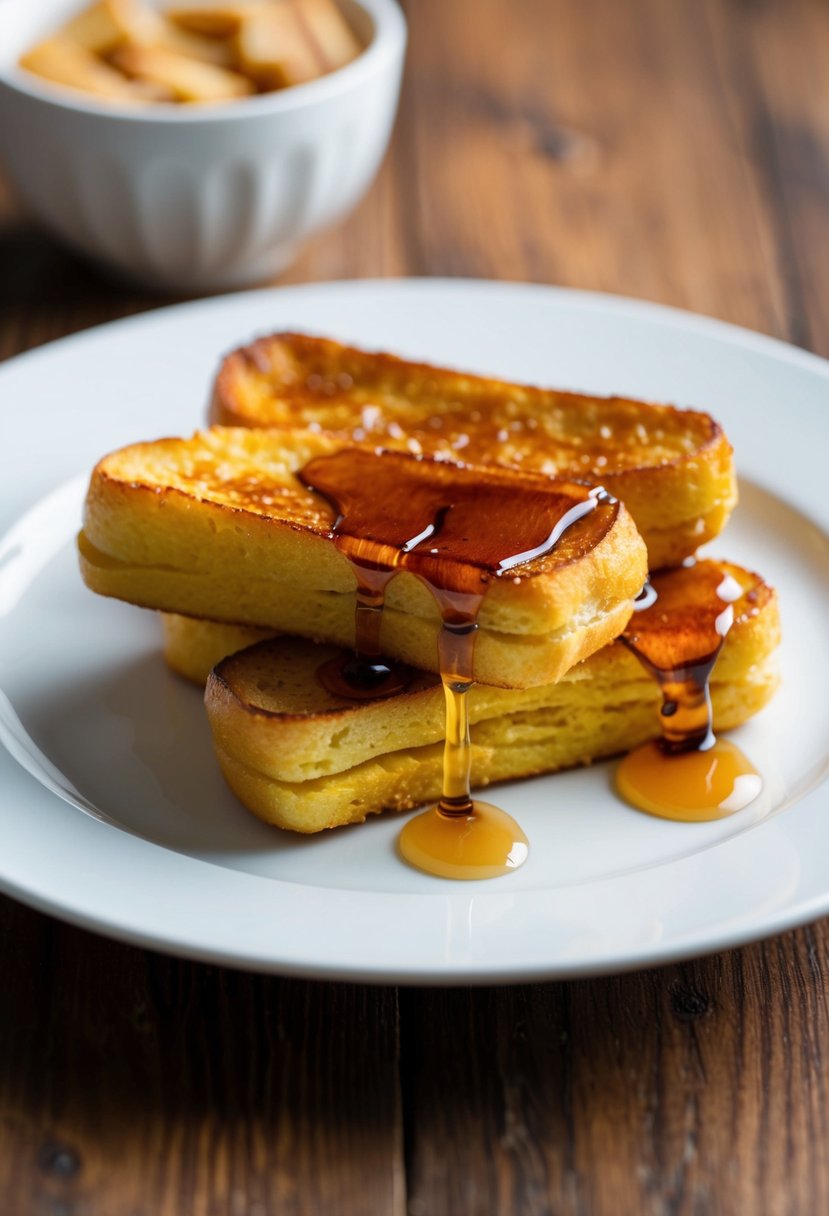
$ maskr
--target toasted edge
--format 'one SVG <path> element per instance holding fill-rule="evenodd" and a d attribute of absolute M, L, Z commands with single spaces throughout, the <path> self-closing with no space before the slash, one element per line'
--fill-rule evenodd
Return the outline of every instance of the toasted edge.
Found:
<path fill-rule="evenodd" d="M 586 480 L 601 484 L 625 501 L 647 545 L 651 569 L 674 565 L 721 532 L 738 499 L 732 448 L 720 425 L 706 412 L 615 396 L 605 397 L 507 382 L 404 359 L 384 352 L 368 352 L 327 339 L 286 332 L 264 337 L 231 352 L 223 359 L 212 388 L 209 417 L 216 424 L 252 427 L 297 424 L 306 404 L 320 403 L 289 378 L 273 391 L 276 400 L 281 386 L 283 409 L 278 416 L 269 416 L 260 405 L 248 405 L 242 388 L 271 365 L 271 353 L 283 349 L 298 362 L 312 358 L 328 364 L 331 378 L 336 380 L 337 366 L 342 366 L 341 374 L 364 385 L 390 378 L 400 382 L 430 382 L 444 387 L 450 398 L 462 385 L 495 396 L 517 390 L 536 402 L 539 412 L 551 396 L 558 407 L 571 408 L 576 416 L 586 403 L 635 405 L 656 421 L 662 419 L 691 436 L 688 450 L 674 456 L 602 476 L 590 474 Z M 555 476 L 565 479 L 580 476 L 579 468 L 562 468 Z M 498 454 L 493 452 L 493 462 L 498 464 Z M 300 415 L 291 419 L 292 410 Z"/>
<path fill-rule="evenodd" d="M 208 679 L 205 700 L 218 756 L 228 782 L 247 807 L 269 823 L 308 833 L 363 820 L 369 814 L 416 805 L 439 796 L 442 768 L 443 705 L 440 685 L 429 681 L 392 700 L 355 705 L 330 699 L 328 707 L 307 713 L 277 712 L 258 703 L 249 686 L 251 670 L 292 642 L 282 639 L 258 644 L 219 663 Z M 478 687 L 470 693 L 473 751 L 473 781 L 477 786 L 581 765 L 624 751 L 660 734 L 658 688 L 628 649 L 616 641 L 588 659 L 556 685 L 517 692 Z M 716 730 L 728 730 L 743 723 L 766 705 L 778 685 L 776 651 L 781 633 L 775 591 L 758 579 L 753 600 L 745 604 L 725 642 L 711 685 Z"/>

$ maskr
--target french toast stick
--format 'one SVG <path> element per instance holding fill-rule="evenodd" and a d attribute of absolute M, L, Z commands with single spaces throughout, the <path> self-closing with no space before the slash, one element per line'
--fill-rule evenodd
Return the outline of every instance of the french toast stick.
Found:
<path fill-rule="evenodd" d="M 256 627 L 202 620 L 173 613 L 161 613 L 164 658 L 169 668 L 184 678 L 203 686 L 212 668 L 224 658 L 257 642 L 274 636 L 274 630 Z"/>
<path fill-rule="evenodd" d="M 535 471 L 565 480 L 600 484 L 625 502 L 648 548 L 650 569 L 676 565 L 721 531 L 737 499 L 731 446 L 720 427 L 708 414 L 618 397 L 607 398 L 520 385 L 403 360 L 388 354 L 372 354 L 331 340 L 282 332 L 231 352 L 222 362 L 213 387 L 210 416 L 213 423 L 236 426 L 312 426 L 349 438 L 365 438 L 386 446 Z"/>
<path fill-rule="evenodd" d="M 440 684 L 430 673 L 417 672 L 407 691 L 387 700 L 357 703 L 331 696 L 314 677 L 319 667 L 336 652 L 329 647 L 284 637 L 259 642 L 221 661 L 208 678 L 205 700 L 219 761 L 230 786 L 249 810 L 273 825 L 307 833 L 355 822 L 385 809 L 406 809 L 440 797 L 442 772 L 443 700 Z M 530 689 L 506 690 L 477 685 L 470 692 L 473 786 L 557 771 L 624 752 L 660 734 L 660 694 L 656 683 L 622 641 L 614 641 L 569 671 L 558 683 Z M 760 577 L 731 564 L 700 562 L 697 567 L 667 571 L 653 579 L 662 600 L 660 629 L 679 633 L 694 629 L 695 613 L 701 612 L 706 576 L 713 564 L 738 582 L 744 594 L 734 603 L 735 618 L 714 669 L 711 685 L 715 729 L 723 730 L 738 726 L 767 704 L 777 685 L 776 652 L 780 630 L 776 594 Z"/>
<path fill-rule="evenodd" d="M 473 574 L 482 592 L 471 677 L 484 683 L 516 688 L 550 682 L 622 631 L 647 573 L 645 548 L 623 503 L 601 501 L 585 487 L 552 482 L 542 475 L 378 452 L 374 446 L 307 430 L 260 430 L 215 427 L 188 440 L 173 439 L 133 445 L 102 459 L 92 474 L 79 546 L 83 577 L 92 590 L 143 606 L 220 622 L 260 626 L 351 647 L 355 640 L 356 578 L 352 567 L 333 542 L 337 511 L 326 498 L 307 489 L 297 476 L 323 458 L 346 457 L 367 464 L 369 490 L 381 476 L 420 491 L 439 491 L 453 511 L 473 494 L 481 511 L 471 519 L 470 534 L 496 535 L 503 524 L 500 510 L 487 513 L 488 499 L 513 506 L 515 518 L 530 517 L 549 500 L 579 509 L 596 506 L 566 529 L 552 549 L 502 573 L 471 560 L 441 558 L 442 525 L 435 525 L 434 547 L 419 555 L 423 570 L 431 561 L 440 580 L 459 568 Z M 440 671 L 437 645 L 442 616 L 425 577 L 404 568 L 389 582 L 382 619 L 381 646 L 384 654 L 427 671 Z"/>

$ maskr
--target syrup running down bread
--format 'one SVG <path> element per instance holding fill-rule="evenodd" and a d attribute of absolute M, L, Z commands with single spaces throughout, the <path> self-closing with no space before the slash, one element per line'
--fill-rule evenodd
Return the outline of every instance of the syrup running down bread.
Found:
<path fill-rule="evenodd" d="M 372 690 L 385 696 L 406 686 L 408 674 L 381 661 L 380 633 L 388 588 L 406 574 L 424 586 L 438 610 L 435 659 L 445 687 L 447 718 L 443 793 L 428 822 L 411 825 L 401 840 L 402 855 L 422 868 L 459 877 L 488 877 L 518 865 L 527 856 L 526 838 L 502 811 L 474 804 L 470 791 L 471 756 L 466 696 L 481 667 L 475 655 L 481 615 L 500 585 L 510 589 L 501 600 L 520 602 L 525 617 L 534 604 L 553 623 L 544 605 L 558 596 L 563 579 L 605 549 L 577 602 L 568 605 L 580 625 L 575 631 L 583 656 L 598 648 L 630 616 L 636 571 L 644 578 L 644 551 L 635 533 L 624 543 L 625 508 L 601 489 L 557 483 L 545 476 L 489 467 L 478 468 L 357 445 L 329 444 L 320 436 L 321 450 L 295 470 L 293 484 L 253 475 L 237 461 L 208 462 L 196 441 L 139 446 L 106 459 L 96 468 L 89 494 L 81 550 L 86 578 L 102 591 L 113 568 L 132 577 L 131 551 L 141 556 L 141 574 L 161 571 L 169 583 L 170 563 L 142 526 L 135 547 L 131 503 L 165 511 L 165 540 L 179 496 L 192 500 L 181 522 L 177 555 L 186 554 L 188 518 L 205 514 L 215 536 L 225 507 L 278 527 L 283 534 L 305 530 L 332 543 L 347 564 L 355 585 L 353 634 L 356 653 L 336 670 L 326 663 L 320 677 L 359 700 Z M 221 581 L 235 578 L 238 595 L 250 572 L 244 548 Z M 200 586 L 202 612 L 210 616 L 215 585 Z M 269 623 L 265 607 L 253 623 L 284 625 L 283 604 L 274 603 L 277 619 Z M 309 444 L 309 435 L 299 432 L 289 450 L 293 459 Z M 137 464 L 143 470 L 143 484 L 126 474 Z M 268 435 L 259 431 L 247 444 L 261 447 Z M 100 542 L 115 537 L 115 551 L 101 552 Z M 619 567 L 614 584 L 609 586 L 607 570 Z M 304 501 L 296 492 L 297 481 L 311 496 Z M 158 488 L 176 491 L 172 498 L 159 498 Z M 574 660 L 564 655 L 558 675 Z M 291 436 L 285 431 L 277 437 L 283 447 Z M 275 581 L 277 564 L 265 571 Z M 623 572 L 619 560 L 634 560 Z"/>
<path fill-rule="evenodd" d="M 392 501 L 399 485 L 437 485 L 447 504 L 460 494 L 472 510 L 472 486 L 483 486 L 497 501 L 509 500 L 531 519 L 542 502 L 570 507 L 595 502 L 588 487 L 555 484 L 545 477 L 489 467 L 482 469 L 393 453 L 307 431 L 262 431 L 215 428 L 194 438 L 133 445 L 103 459 L 92 474 L 79 546 L 83 576 L 93 590 L 144 606 L 206 619 L 263 627 L 353 647 L 355 640 L 356 581 L 352 564 L 334 542 L 336 513 L 327 500 L 302 484 L 297 474 L 317 459 L 348 451 L 352 460 L 365 463 L 367 481 L 380 503 Z M 479 611 L 472 678 L 511 688 L 550 682 L 622 631 L 647 570 L 644 547 L 622 503 L 590 512 L 566 531 L 551 551 L 504 575 L 486 565 L 487 554 L 470 541 L 457 557 L 476 587 L 487 592 Z M 387 589 L 382 617 L 381 648 L 386 656 L 421 669 L 439 671 L 438 638 L 442 622 L 437 602 L 421 575 L 442 587 L 447 560 L 427 551 L 440 541 L 399 557 L 400 570 Z M 435 521 L 430 518 L 387 536 L 390 544 L 403 544 Z M 486 507 L 479 504 L 480 516 L 470 537 L 481 537 L 491 526 Z"/>
<path fill-rule="evenodd" d="M 241 799 L 270 822 L 307 832 L 358 820 L 387 806 L 413 806 L 437 797 L 437 805 L 406 823 L 398 844 L 403 859 L 440 877 L 479 878 L 506 873 L 527 858 L 528 839 L 508 814 L 471 796 L 472 775 L 480 784 L 585 762 L 661 737 L 631 754 L 619 767 L 619 790 L 638 808 L 675 818 L 711 818 L 745 805 L 761 783 L 744 756 L 712 735 L 712 691 L 718 729 L 737 724 L 766 702 L 775 685 L 776 601 L 760 579 L 721 563 L 686 564 L 695 548 L 720 530 L 737 498 L 730 445 L 709 415 L 618 398 L 602 399 L 487 380 L 294 335 L 278 335 L 231 354 L 217 378 L 212 409 L 220 425 L 190 439 L 132 445 L 102 460 L 93 473 L 79 545 L 84 578 L 94 590 L 168 612 L 168 656 L 199 637 L 198 655 L 178 662 L 180 670 L 200 671 L 219 634 L 237 645 L 249 630 L 275 630 L 308 638 L 264 642 L 220 664 L 207 683 L 206 698 L 221 766 Z M 303 716 L 246 695 L 252 669 L 261 694 L 289 661 L 300 660 L 309 708 Z M 339 725 L 326 755 L 314 749 L 319 704 Z M 646 536 L 651 566 L 684 563 L 686 567 L 657 572 L 632 620 L 633 601 L 647 577 L 646 552 L 634 522 Z M 353 751 L 341 742 L 366 731 L 373 741 Z M 586 730 L 577 715 L 585 706 L 598 727 Z M 754 646 L 752 661 L 741 667 L 736 659 Z"/>
<path fill-rule="evenodd" d="M 384 700 L 358 702 L 329 693 L 315 678 L 320 665 L 344 656 L 330 647 L 282 637 L 260 642 L 221 661 L 208 679 L 205 701 L 219 761 L 232 790 L 249 809 L 269 823 L 307 834 L 358 821 L 386 809 L 402 811 L 434 800 L 441 795 L 444 698 L 438 678 L 416 670 L 406 691 Z M 515 691 L 475 684 L 466 696 L 472 729 L 472 784 L 477 790 L 496 782 L 569 768 L 625 752 L 660 734 L 660 694 L 656 683 L 626 645 L 617 640 L 572 669 L 557 684 Z M 780 638 L 776 593 L 759 577 L 731 564 L 716 563 L 714 575 L 704 560 L 692 569 L 660 573 L 656 578 L 665 615 L 662 630 L 682 632 L 708 598 L 714 577 L 721 582 L 723 567 L 743 590 L 734 606 L 735 618 L 709 682 L 717 732 L 740 725 L 767 704 L 777 685 L 776 649 Z M 204 680 L 206 659 L 199 636 L 186 631 L 177 640 L 177 661 Z"/>
<path fill-rule="evenodd" d="M 715 739 L 709 682 L 727 636 L 735 621 L 735 604 L 745 594 L 742 586 L 723 564 L 708 561 L 703 567 L 677 570 L 667 587 L 658 577 L 653 580 L 654 597 L 631 620 L 620 638 L 659 685 L 662 701 L 660 710 L 661 736 L 629 753 L 619 765 L 616 780 L 619 793 L 634 807 L 664 818 L 698 821 L 720 818 L 744 808 L 759 795 L 763 782 L 753 765 L 733 743 Z M 683 605 L 686 619 L 682 629 L 671 628 L 670 603 Z"/>
<path fill-rule="evenodd" d="M 606 528 L 620 505 L 599 488 L 575 497 L 570 489 L 539 478 L 527 485 L 522 478 L 497 479 L 480 472 L 473 478 L 459 478 L 457 469 L 389 452 L 379 466 L 375 452 L 345 450 L 311 461 L 298 474 L 304 485 L 327 498 L 336 515 L 332 539 L 351 565 L 356 579 L 355 654 L 339 664 L 327 662 L 316 674 L 328 688 L 360 700 L 372 686 L 380 696 L 389 696 L 407 686 L 409 674 L 383 662 L 379 643 L 385 588 L 401 570 L 409 570 L 425 583 L 437 602 L 442 623 L 438 639 L 439 664 L 446 705 L 443 788 L 438 805 L 407 824 L 400 835 L 400 854 L 414 866 L 439 876 L 469 879 L 494 877 L 520 866 L 529 854 L 527 838 L 512 818 L 499 808 L 471 799 L 471 751 L 467 696 L 472 685 L 478 616 L 492 578 L 500 578 L 551 552 L 568 530 L 593 513 L 604 513 Z"/>
<path fill-rule="evenodd" d="M 258 427 L 313 426 L 349 439 L 366 440 L 383 446 L 482 465 L 495 464 L 604 487 L 625 503 L 647 545 L 651 569 L 676 565 L 721 531 L 737 499 L 731 447 L 718 424 L 707 414 L 618 397 L 607 398 L 509 383 L 363 351 L 326 339 L 287 333 L 263 338 L 226 356 L 212 390 L 211 421 L 224 425 Z"/>

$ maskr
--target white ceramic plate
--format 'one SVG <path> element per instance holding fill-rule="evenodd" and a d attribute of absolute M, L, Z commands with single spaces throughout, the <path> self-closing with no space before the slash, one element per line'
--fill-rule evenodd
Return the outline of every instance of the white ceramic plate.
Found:
<path fill-rule="evenodd" d="M 104 327 L 31 353 L 0 368 L 0 406 L 3 430 L 0 565 L 0 712 L 0 886 L 10 894 L 73 922 L 158 949 L 260 970 L 388 982 L 499 982 L 593 974 L 653 964 L 746 942 L 829 912 L 829 710 L 826 627 L 829 616 L 829 503 L 823 491 L 829 430 L 829 364 L 789 347 L 719 323 L 640 303 L 537 287 L 423 280 L 324 285 L 251 293 L 166 310 Z M 519 818 L 533 843 L 529 862 L 508 878 L 455 885 L 406 869 L 393 852 L 400 820 L 391 817 L 306 840 L 272 831 L 249 816 L 225 789 L 212 754 L 198 691 L 167 674 L 160 658 L 155 615 L 89 594 L 76 572 L 73 544 L 87 472 L 101 453 L 132 440 L 189 432 L 203 420 L 208 385 L 220 353 L 262 332 L 294 327 L 508 378 L 703 406 L 723 422 L 735 446 L 742 483 L 741 507 L 712 552 L 758 569 L 780 589 L 785 629 L 782 688 L 773 705 L 736 736 L 768 780 L 762 803 L 714 825 L 685 825 L 649 818 L 623 806 L 610 791 L 611 765 L 500 788 L 496 800 Z"/>

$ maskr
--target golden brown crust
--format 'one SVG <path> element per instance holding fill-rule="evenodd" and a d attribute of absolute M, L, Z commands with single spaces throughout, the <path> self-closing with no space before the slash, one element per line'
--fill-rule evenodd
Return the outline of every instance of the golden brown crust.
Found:
<path fill-rule="evenodd" d="M 347 561 L 331 542 L 332 511 L 298 482 L 295 474 L 311 457 L 342 449 L 346 442 L 308 431 L 262 431 L 216 428 L 191 440 L 166 440 L 130 446 L 103 459 L 93 472 L 79 544 L 83 576 L 93 590 L 164 611 L 279 630 L 347 645 L 354 642 L 355 580 Z M 493 578 L 481 607 L 475 651 L 475 678 L 490 683 L 513 687 L 552 681 L 622 630 L 646 573 L 645 550 L 627 511 L 620 504 L 597 529 L 589 516 L 565 533 L 560 543 L 548 554 L 521 567 L 519 580 Z M 404 570 L 388 585 L 381 640 L 385 652 L 426 670 L 436 670 L 439 615 L 434 597 L 418 577 Z M 486 477 L 521 479 L 524 475 L 489 469 Z M 572 493 L 583 500 L 583 487 Z"/>
<path fill-rule="evenodd" d="M 356 349 L 325 339 L 286 332 L 262 339 L 230 353 L 221 365 L 213 387 L 210 415 L 212 422 L 237 426 L 317 426 L 343 436 L 371 437 L 385 445 L 456 454 L 478 463 L 494 463 L 539 471 L 560 478 L 600 483 L 625 501 L 648 547 L 651 568 L 675 565 L 722 529 L 737 499 L 732 450 L 719 425 L 706 413 L 617 397 L 606 398 L 508 383 Z"/>
<path fill-rule="evenodd" d="M 282 637 L 253 646 L 222 661 L 209 678 L 205 698 L 219 758 L 231 786 L 250 810 L 278 826 L 309 832 L 360 820 L 387 807 L 411 806 L 440 795 L 443 720 L 442 690 L 434 678 L 419 672 L 408 692 L 386 701 L 354 703 L 333 697 L 314 679 L 317 668 L 335 652 Z M 470 692 L 474 782 L 479 785 L 575 766 L 628 749 L 660 733 L 658 687 L 627 648 L 615 641 L 573 669 L 557 685 L 520 690 L 477 687 Z M 717 730 L 738 726 L 767 703 L 777 684 L 775 656 L 780 626 L 775 592 L 757 576 L 731 564 L 724 569 L 743 586 L 744 594 L 735 604 L 735 621 L 713 673 L 712 693 Z M 693 593 L 687 608 L 671 604 L 668 585 L 664 601 L 679 633 L 694 613 Z M 687 572 L 675 572 L 685 591 L 690 587 Z"/>

